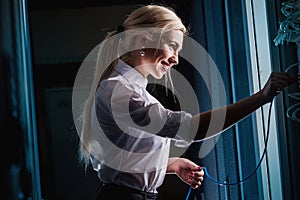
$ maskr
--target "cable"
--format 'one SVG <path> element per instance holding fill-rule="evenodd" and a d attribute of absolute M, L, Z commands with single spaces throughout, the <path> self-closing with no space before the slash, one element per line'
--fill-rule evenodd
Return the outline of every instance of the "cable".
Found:
<path fill-rule="evenodd" d="M 188 192 L 187 197 L 186 195 L 186 200 L 188 200 L 192 190 L 192 187 L 190 185 Z"/>
<path fill-rule="evenodd" d="M 224 181 L 222 182 L 212 177 L 208 172 L 207 168 L 204 166 L 201 168 L 204 170 L 205 174 L 209 180 L 216 184 L 220 185 L 221 186 L 229 186 L 238 185 L 243 183 L 251 178 L 257 171 L 259 167 L 260 167 L 263 160 L 266 154 L 267 150 L 267 146 L 269 137 L 270 125 L 271 112 L 273 103 L 273 101 L 271 101 L 269 108 L 267 126 L 267 134 L 266 136 L 264 150 L 260 159 L 256 167 L 252 173 L 242 180 L 237 182 L 231 183 L 226 183 L 226 181 Z M 186 200 L 188 200 L 191 193 L 192 187 L 190 186 L 188 193 L 186 197 Z"/>
<path fill-rule="evenodd" d="M 296 103 L 298 104 L 295 104 L 291 106 L 288 108 L 286 113 L 289 118 L 295 121 L 300 122 L 300 119 L 297 115 L 297 113 L 300 113 L 300 103 Z"/>
<path fill-rule="evenodd" d="M 286 16 L 286 19 L 281 22 L 280 21 L 280 26 L 278 30 L 278 34 L 274 40 L 276 47 L 279 43 L 283 44 L 284 41 L 298 43 L 300 40 L 300 29 L 299 22 L 300 14 L 299 7 L 300 3 L 298 2 L 291 1 L 283 3 L 282 4 L 281 12 Z"/>
<path fill-rule="evenodd" d="M 287 117 L 295 121 L 300 122 L 300 120 L 299 113 L 297 116 L 297 112 L 298 114 L 300 110 L 300 103 L 298 103 L 293 105 L 288 108 L 286 113 Z M 285 71 L 286 72 L 287 72 L 291 69 L 296 66 L 298 66 L 298 79 L 299 89 L 300 87 L 300 61 L 289 66 Z M 292 94 L 288 94 L 288 96 L 294 99 L 299 100 L 300 100 L 300 92 L 296 92 Z"/>

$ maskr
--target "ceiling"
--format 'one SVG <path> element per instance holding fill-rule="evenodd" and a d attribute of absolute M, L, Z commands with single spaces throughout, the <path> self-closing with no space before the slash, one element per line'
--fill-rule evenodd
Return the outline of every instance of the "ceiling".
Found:
<path fill-rule="evenodd" d="M 154 4 L 167 5 L 171 6 L 176 9 L 176 7 L 180 7 L 182 5 L 186 4 L 187 1 L 173 0 L 155 0 L 157 1 L 151 0 L 42 0 L 44 1 L 38 0 L 27 0 L 29 9 L 49 9 L 70 8 L 80 8 L 84 7 L 103 6 L 107 6 L 128 5 L 132 5 L 137 4 L 135 5 L 144 4 Z"/>

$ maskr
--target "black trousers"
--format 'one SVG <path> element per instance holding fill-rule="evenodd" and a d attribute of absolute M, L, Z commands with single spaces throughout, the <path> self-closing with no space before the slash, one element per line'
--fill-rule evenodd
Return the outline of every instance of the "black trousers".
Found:
<path fill-rule="evenodd" d="M 157 193 L 150 193 L 141 191 L 131 188 L 114 184 L 102 184 L 99 189 L 98 192 L 97 196 L 97 200 L 119 200 L 117 199 L 124 200 L 157 200 L 158 196 Z"/>

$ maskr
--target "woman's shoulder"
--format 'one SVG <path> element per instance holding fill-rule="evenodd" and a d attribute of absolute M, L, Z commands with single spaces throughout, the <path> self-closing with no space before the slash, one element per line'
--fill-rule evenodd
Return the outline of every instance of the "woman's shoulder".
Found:
<path fill-rule="evenodd" d="M 114 76 L 116 77 L 111 77 L 100 82 L 99 86 L 96 93 L 97 96 L 112 96 L 119 97 L 131 95 L 135 90 L 128 82 L 128 81 L 121 76 Z"/>
<path fill-rule="evenodd" d="M 127 80 L 120 75 L 116 76 L 110 77 L 106 79 L 101 81 L 98 89 L 112 90 L 120 88 L 126 89 L 131 89 L 130 85 Z"/>

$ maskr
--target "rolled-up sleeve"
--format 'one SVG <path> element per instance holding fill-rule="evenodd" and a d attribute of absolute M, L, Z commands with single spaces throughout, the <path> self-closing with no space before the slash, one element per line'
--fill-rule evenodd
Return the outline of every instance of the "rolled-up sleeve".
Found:
<path fill-rule="evenodd" d="M 190 135 L 190 124 L 192 115 L 184 111 L 174 111 L 164 108 L 163 105 L 146 91 L 143 93 L 135 88 L 130 87 L 119 82 L 114 82 L 116 83 L 113 87 L 112 93 L 105 98 L 101 98 L 107 100 L 105 101 L 110 101 L 111 109 L 112 116 L 116 124 L 119 128 L 125 132 L 128 132 L 128 130 L 139 130 L 145 133 L 154 134 L 161 137 L 170 138 L 179 142 L 186 144 L 190 143 L 191 140 Z M 134 134 L 135 137 L 139 137 L 138 135 Z"/>
<path fill-rule="evenodd" d="M 180 140 L 190 141 L 189 135 L 190 127 L 190 123 L 192 115 L 186 112 L 182 111 L 172 111 L 163 107 L 159 102 L 151 103 L 147 103 L 136 93 L 132 93 L 129 103 L 129 108 L 130 116 L 135 123 L 139 126 L 146 131 L 159 136 L 163 137 L 167 137 Z"/>

